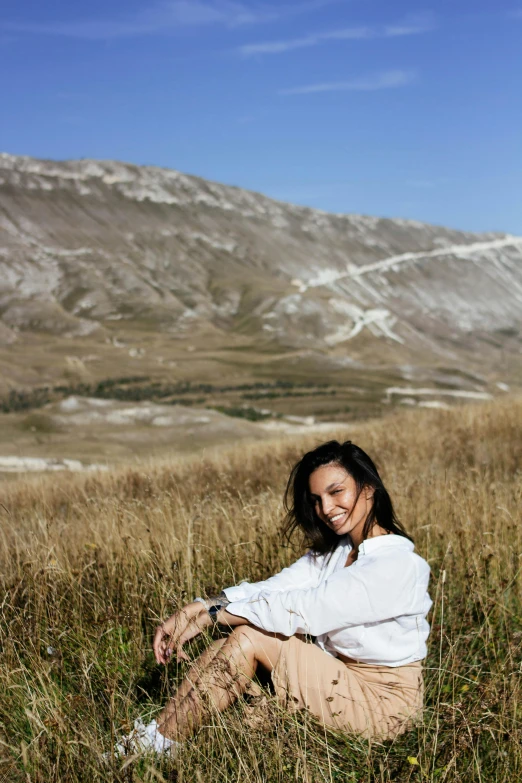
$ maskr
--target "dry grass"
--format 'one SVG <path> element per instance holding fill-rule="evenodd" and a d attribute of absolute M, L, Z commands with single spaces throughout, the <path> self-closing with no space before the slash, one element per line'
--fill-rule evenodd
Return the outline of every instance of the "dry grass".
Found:
<path fill-rule="evenodd" d="M 122 770 L 101 765 L 100 754 L 136 716 L 154 714 L 185 668 L 158 669 L 150 651 L 151 634 L 158 619 L 197 594 L 214 591 L 243 578 L 260 579 L 284 566 L 297 552 L 282 544 L 278 531 L 283 486 L 291 464 L 318 438 L 223 450 L 210 457 L 150 465 L 89 477 L 35 479 L 1 485 L 0 577 L 2 581 L 0 687 L 0 781 L 42 783 L 50 781 L 219 781 L 247 783 L 286 781 L 444 781 L 511 782 L 522 778 L 522 729 L 520 716 L 522 619 L 520 559 L 522 539 L 519 512 L 521 499 L 522 401 L 517 399 L 487 405 L 401 414 L 357 427 L 356 442 L 376 457 L 403 521 L 432 567 L 432 631 L 426 668 L 427 694 L 424 725 L 391 743 L 370 744 L 324 730 L 305 714 L 292 718 L 270 701 L 264 713 L 243 702 L 210 722 L 173 762 L 135 761 Z M 197 640 L 191 649 L 195 655 L 203 642 Z"/>

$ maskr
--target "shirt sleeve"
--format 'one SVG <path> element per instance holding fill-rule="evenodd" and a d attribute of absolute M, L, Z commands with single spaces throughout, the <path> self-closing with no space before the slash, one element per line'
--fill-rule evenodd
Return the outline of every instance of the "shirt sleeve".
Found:
<path fill-rule="evenodd" d="M 227 607 L 227 612 L 247 618 L 253 625 L 264 630 L 289 636 L 299 633 L 305 633 L 317 636 L 347 627 L 377 622 L 408 614 L 413 613 L 417 590 L 417 575 L 415 565 L 409 558 L 393 558 L 378 561 L 368 558 L 366 562 L 359 562 L 347 568 L 341 569 L 318 585 L 298 588 L 289 588 L 272 592 L 262 589 L 250 597 L 231 602 Z"/>
<path fill-rule="evenodd" d="M 253 583 L 244 580 L 238 585 L 225 588 L 224 592 L 229 601 L 235 603 L 247 600 L 261 592 L 268 593 L 296 588 L 305 588 L 317 584 L 324 559 L 324 555 L 314 556 L 310 551 L 288 567 L 266 580 Z"/>

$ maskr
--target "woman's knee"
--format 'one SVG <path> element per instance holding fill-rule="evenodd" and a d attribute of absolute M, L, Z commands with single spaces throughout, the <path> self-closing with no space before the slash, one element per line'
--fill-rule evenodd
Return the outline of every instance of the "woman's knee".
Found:
<path fill-rule="evenodd" d="M 242 650 L 245 654 L 253 656 L 264 668 L 271 670 L 275 664 L 280 652 L 281 646 L 286 637 L 274 634 L 270 634 L 253 626 L 244 625 L 235 627 L 231 635 L 236 639 Z"/>
<path fill-rule="evenodd" d="M 261 630 L 249 625 L 242 625 L 234 628 L 229 637 L 229 642 L 241 651 L 242 656 L 252 661 L 256 660 L 260 661 L 260 656 L 266 648 L 268 642 L 270 647 L 271 637 Z"/>
<path fill-rule="evenodd" d="M 229 637 L 229 639 L 239 645 L 243 649 L 254 649 L 256 645 L 256 642 L 261 632 L 252 626 L 246 625 L 236 626 L 232 631 Z"/>

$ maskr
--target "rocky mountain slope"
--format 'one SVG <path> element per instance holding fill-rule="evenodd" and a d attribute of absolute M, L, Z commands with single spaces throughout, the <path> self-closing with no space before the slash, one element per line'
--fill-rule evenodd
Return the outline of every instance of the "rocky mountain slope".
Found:
<path fill-rule="evenodd" d="M 520 383 L 522 288 L 522 238 L 503 234 L 472 234 L 406 220 L 332 214 L 278 202 L 261 195 L 160 168 L 94 160 L 54 162 L 4 154 L 0 156 L 0 368 L 4 388 L 58 381 L 72 374 L 105 377 L 143 368 L 151 377 L 165 372 L 194 380 L 230 374 L 240 381 L 256 364 L 265 378 L 300 373 L 300 377 L 352 377 L 357 367 L 387 373 L 392 390 L 401 381 L 456 386 L 450 378 L 460 377 L 464 388 L 481 390 L 492 383 Z"/>

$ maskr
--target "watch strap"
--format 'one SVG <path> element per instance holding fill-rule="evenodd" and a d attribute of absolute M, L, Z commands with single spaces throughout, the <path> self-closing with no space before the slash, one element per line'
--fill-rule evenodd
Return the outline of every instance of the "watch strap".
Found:
<path fill-rule="evenodd" d="M 217 624 L 218 620 L 217 621 L 217 616 L 219 612 L 223 607 L 219 604 L 213 604 L 212 606 L 208 607 L 207 611 L 213 622 Z"/>

